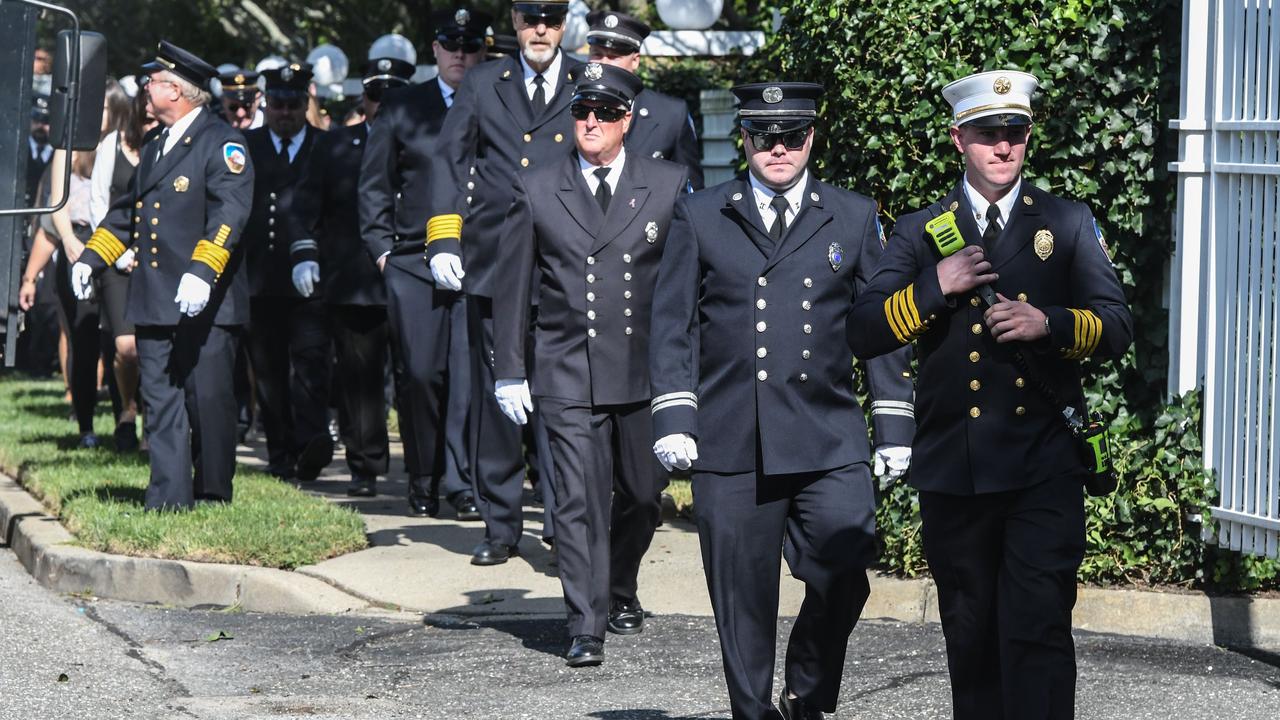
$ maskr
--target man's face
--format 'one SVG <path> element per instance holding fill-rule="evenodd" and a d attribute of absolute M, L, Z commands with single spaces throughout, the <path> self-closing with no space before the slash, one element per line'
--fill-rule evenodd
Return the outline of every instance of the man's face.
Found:
<path fill-rule="evenodd" d="M 444 41 L 437 40 L 432 43 L 440 78 L 451 88 L 458 89 L 467 70 L 482 61 L 485 55 L 485 47 L 482 39 L 468 39 L 450 38 Z"/>
<path fill-rule="evenodd" d="M 361 106 L 364 116 L 364 121 L 369 122 L 373 121 L 380 106 L 380 99 L 373 98 L 373 94 L 380 98 L 382 93 L 371 93 L 366 90 L 361 99 Z"/>
<path fill-rule="evenodd" d="M 633 73 L 637 72 L 640 64 L 640 52 L 625 53 L 619 50 L 592 44 L 590 48 L 589 61 L 612 65 L 627 70 Z"/>
<path fill-rule="evenodd" d="M 146 86 L 149 102 L 149 107 L 157 120 L 166 125 L 170 125 L 178 119 L 177 114 L 181 97 L 181 88 L 173 79 L 163 72 L 158 72 L 150 75 Z"/>
<path fill-rule="evenodd" d="M 258 102 L 258 92 L 251 92 L 224 94 L 223 101 L 224 114 L 229 124 L 238 129 L 249 129 L 254 119 Z"/>
<path fill-rule="evenodd" d="M 39 75 L 47 75 L 52 73 L 52 57 L 49 51 L 44 49 L 38 49 L 34 51 L 33 62 L 33 73 Z"/>
<path fill-rule="evenodd" d="M 603 156 L 608 162 L 615 158 L 631 122 L 631 113 L 618 106 L 592 100 L 576 101 L 570 109 L 575 121 L 575 136 L 577 147 L 583 155 L 592 157 Z"/>
<path fill-rule="evenodd" d="M 264 114 L 265 124 L 281 138 L 291 138 L 301 130 L 306 121 L 307 98 L 299 93 L 290 95 L 268 95 Z"/>
<path fill-rule="evenodd" d="M 30 134 L 32 139 L 39 145 L 47 144 L 49 140 L 50 125 L 46 121 L 33 118 L 31 124 L 31 130 Z"/>
<path fill-rule="evenodd" d="M 565 18 L 561 16 L 549 17 L 527 16 L 513 9 L 512 14 L 513 23 L 521 50 L 527 60 L 532 64 L 549 64 L 553 59 L 564 33 Z"/>
<path fill-rule="evenodd" d="M 805 170 L 810 156 L 814 134 L 813 127 L 782 134 L 760 133 L 750 133 L 743 128 L 741 132 L 748 163 L 753 173 L 764 185 L 776 191 L 784 191 L 792 187 Z M 757 144 L 764 148 L 757 150 Z"/>
<path fill-rule="evenodd" d="M 960 127 L 951 127 L 950 134 L 954 145 L 965 158 L 967 176 L 977 191 L 997 193 L 1007 191 L 1019 179 L 1031 130 L 1030 125 L 1018 126 L 979 127 L 968 124 Z"/>

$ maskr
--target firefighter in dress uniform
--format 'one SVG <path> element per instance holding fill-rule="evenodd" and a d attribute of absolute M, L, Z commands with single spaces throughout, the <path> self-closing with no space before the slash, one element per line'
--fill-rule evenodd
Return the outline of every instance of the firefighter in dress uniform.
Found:
<path fill-rule="evenodd" d="M 144 65 L 151 108 L 164 129 L 140 150 L 141 160 L 127 193 L 113 204 L 71 272 L 74 292 L 82 300 L 91 294 L 92 277 L 107 270 L 130 248 L 140 260 L 130 279 L 126 320 L 136 326 L 141 392 L 150 447 L 151 473 L 144 504 L 148 509 L 186 509 L 198 502 L 230 502 L 235 465 L 236 407 L 231 380 L 240 329 L 249 319 L 248 287 L 243 269 L 242 233 L 251 209 L 254 171 L 241 134 L 209 111 L 209 80 L 217 73 L 207 62 L 167 41 L 160 42 L 155 60 Z"/>
<path fill-rule="evenodd" d="M 655 453 L 667 468 L 692 469 L 692 484 L 703 562 L 720 640 L 733 717 L 738 720 L 817 718 L 836 709 L 847 641 L 870 591 L 865 569 L 875 557 L 874 499 L 866 419 L 855 394 L 852 352 L 844 338 L 846 320 L 880 258 L 883 244 L 874 200 L 821 182 L 808 167 L 822 85 L 779 82 L 737 86 L 741 132 L 750 168 L 746 176 L 683 198 L 677 205 L 655 288 L 650 351 Z M 914 425 L 908 351 L 903 350 L 866 363 L 877 449 L 873 455 L 898 474 L 907 468 Z M 788 641 L 780 709 L 771 703 L 781 549 L 795 577 L 805 582 L 805 599 Z"/>
<path fill-rule="evenodd" d="M 918 419 L 911 483 L 919 492 L 924 549 L 936 587 L 947 648 L 955 719 L 1070 718 L 1074 714 L 1075 663 L 1070 621 L 1085 544 L 1082 481 L 1086 474 L 1075 436 L 1067 430 L 1059 400 L 1083 412 L 1080 360 L 1121 355 L 1132 341 L 1132 320 L 1097 223 L 1088 207 L 1047 193 L 1020 177 L 1032 131 L 1031 97 L 1038 85 L 1036 77 L 1013 70 L 974 74 L 945 86 L 942 93 L 952 107 L 950 138 L 966 163 L 964 176 L 952 191 L 928 208 L 902 216 L 894 228 L 884 258 L 851 316 L 847 336 L 858 357 L 872 357 L 914 343 L 919 360 Z M 926 224 L 944 240 L 952 235 L 963 248 L 943 258 Z M 954 235 L 942 231 L 940 223 L 951 224 Z"/>

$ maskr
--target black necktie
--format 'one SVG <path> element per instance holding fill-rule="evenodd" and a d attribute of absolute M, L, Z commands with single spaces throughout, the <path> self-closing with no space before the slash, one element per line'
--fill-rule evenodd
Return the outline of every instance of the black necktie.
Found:
<path fill-rule="evenodd" d="M 610 168 L 604 167 L 594 169 L 593 173 L 599 181 L 595 192 L 595 197 L 601 208 L 602 212 L 607 212 L 612 196 L 612 192 L 606 180 L 610 173 Z"/>
<path fill-rule="evenodd" d="M 157 146 L 156 161 L 158 162 L 162 158 L 165 153 L 165 148 L 169 134 L 169 129 L 167 127 L 162 130 L 157 139 Z"/>
<path fill-rule="evenodd" d="M 780 194 L 774 196 L 770 203 L 776 214 L 776 219 L 770 231 L 770 238 L 774 241 L 775 245 L 779 243 L 786 231 L 786 212 L 790 205 L 785 196 Z"/>
<path fill-rule="evenodd" d="M 987 224 L 982 237 L 985 246 L 988 253 L 992 251 L 995 243 L 1001 231 L 1000 223 L 1001 215 L 999 207 L 995 204 L 990 204 L 986 212 Z"/>
<path fill-rule="evenodd" d="M 290 164 L 289 148 L 291 144 L 291 139 L 281 138 L 278 154 L 279 159 L 286 165 Z"/>
<path fill-rule="evenodd" d="M 539 115 L 545 110 L 547 103 L 545 85 L 546 81 L 542 74 L 537 74 L 534 79 L 535 89 L 532 99 L 532 108 L 535 116 Z"/>

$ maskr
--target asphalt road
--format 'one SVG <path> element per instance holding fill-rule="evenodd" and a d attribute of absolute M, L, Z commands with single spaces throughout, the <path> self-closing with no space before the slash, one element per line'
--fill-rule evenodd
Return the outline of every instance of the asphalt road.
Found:
<path fill-rule="evenodd" d="M 674 616 L 653 617 L 642 636 L 608 639 L 605 666 L 572 671 L 562 665 L 563 622 L 547 617 L 496 618 L 475 622 L 450 617 L 386 616 L 294 617 L 219 611 L 189 611 L 53 594 L 36 585 L 6 549 L 0 554 L 0 719 L 193 718 L 208 720 L 303 718 L 358 720 L 416 718 L 660 720 L 729 718 L 714 628 L 709 618 Z M 1097 635 L 1079 635 L 1080 676 L 1076 716 L 1092 720 L 1206 718 L 1274 720 L 1280 712 L 1280 656 Z M 854 630 L 838 718 L 949 718 L 945 656 L 939 627 L 868 621 Z M 432 582 L 425 568 L 421 582 Z M 779 637 L 790 630 L 784 620 Z"/>

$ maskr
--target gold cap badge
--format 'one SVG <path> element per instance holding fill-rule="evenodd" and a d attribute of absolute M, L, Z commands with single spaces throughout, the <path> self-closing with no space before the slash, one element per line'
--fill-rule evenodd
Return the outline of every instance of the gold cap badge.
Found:
<path fill-rule="evenodd" d="M 1001 76 L 996 79 L 993 84 L 993 89 L 996 94 L 1003 95 L 1009 93 L 1012 88 L 1012 84 L 1009 78 Z"/>

